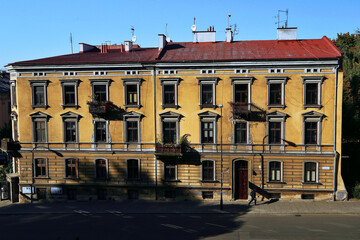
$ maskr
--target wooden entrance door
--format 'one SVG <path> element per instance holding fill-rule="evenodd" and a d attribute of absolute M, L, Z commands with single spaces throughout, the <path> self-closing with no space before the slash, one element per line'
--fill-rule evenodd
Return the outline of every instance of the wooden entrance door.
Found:
<path fill-rule="evenodd" d="M 235 199 L 248 199 L 248 162 L 246 161 L 241 160 L 235 162 L 234 175 L 235 173 L 235 193 L 234 195 Z"/>

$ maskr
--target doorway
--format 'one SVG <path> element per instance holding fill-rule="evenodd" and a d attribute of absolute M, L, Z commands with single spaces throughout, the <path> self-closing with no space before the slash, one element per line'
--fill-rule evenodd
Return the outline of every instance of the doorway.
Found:
<path fill-rule="evenodd" d="M 234 162 L 234 176 L 235 180 L 234 191 L 235 191 L 234 196 L 235 199 L 248 199 L 248 162 L 243 160 L 239 160 Z"/>

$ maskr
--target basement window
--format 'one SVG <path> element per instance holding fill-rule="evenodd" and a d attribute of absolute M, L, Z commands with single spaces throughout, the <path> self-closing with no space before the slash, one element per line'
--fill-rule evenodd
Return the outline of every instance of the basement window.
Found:
<path fill-rule="evenodd" d="M 202 191 L 202 198 L 205 199 L 213 199 L 213 191 Z"/>
<path fill-rule="evenodd" d="M 315 199 L 315 198 L 314 194 L 301 194 L 301 199 Z"/>

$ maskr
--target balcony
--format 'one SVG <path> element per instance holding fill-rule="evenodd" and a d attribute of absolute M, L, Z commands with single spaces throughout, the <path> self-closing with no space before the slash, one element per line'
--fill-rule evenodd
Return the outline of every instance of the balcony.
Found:
<path fill-rule="evenodd" d="M 233 119 L 242 119 L 248 121 L 265 121 L 266 119 L 265 114 L 267 113 L 264 110 L 252 103 L 234 102 L 229 102 L 229 105 L 230 103 L 232 109 Z"/>
<path fill-rule="evenodd" d="M 178 157 L 182 156 L 182 150 L 181 145 L 177 144 L 164 144 L 156 143 L 155 148 L 156 155 L 161 156 L 178 156 Z"/>
<path fill-rule="evenodd" d="M 111 105 L 112 104 L 108 101 L 102 102 L 94 101 L 90 101 L 86 103 L 89 105 L 89 111 L 91 114 L 96 116 L 106 114 L 108 109 L 110 109 Z"/>
<path fill-rule="evenodd" d="M 20 146 L 19 142 L 15 142 L 10 139 L 2 139 L 1 142 L 1 150 L 6 151 L 4 152 L 11 151 L 16 151 L 20 150 L 21 146 Z"/>

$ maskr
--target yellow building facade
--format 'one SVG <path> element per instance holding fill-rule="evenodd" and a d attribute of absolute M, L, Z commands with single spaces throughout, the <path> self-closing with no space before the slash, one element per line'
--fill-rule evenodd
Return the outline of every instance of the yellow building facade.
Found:
<path fill-rule="evenodd" d="M 340 67 L 341 53 L 326 37 L 314 40 L 234 41 L 230 37 L 223 43 L 197 37 L 191 42 L 182 43 L 166 42 L 164 35 L 159 35 L 159 48 L 141 48 L 128 42 L 120 46 L 93 46 L 81 43 L 81 53 L 44 59 L 13 63 L 6 66 L 11 74 L 11 81 L 15 88 L 12 120 L 15 127 L 13 138 L 20 143 L 19 157 L 14 158 L 18 165 L 20 199 L 27 202 L 36 199 L 76 200 L 116 199 L 219 199 L 222 194 L 224 200 L 248 199 L 251 188 L 267 198 L 290 198 L 341 199 L 347 194 L 340 174 L 341 152 L 342 72 Z"/>

